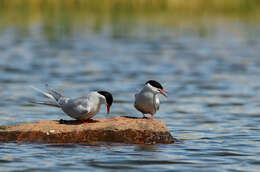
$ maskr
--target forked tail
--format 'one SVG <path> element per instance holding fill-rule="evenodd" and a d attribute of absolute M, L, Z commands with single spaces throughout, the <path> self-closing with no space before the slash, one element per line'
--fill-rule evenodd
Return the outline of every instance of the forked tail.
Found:
<path fill-rule="evenodd" d="M 48 92 L 43 91 L 40 89 L 34 86 L 29 86 L 32 88 L 38 92 L 39 92 L 46 97 L 52 100 L 53 101 L 46 101 L 32 102 L 32 103 L 45 105 L 57 107 L 60 107 L 61 104 L 65 102 L 64 101 L 66 98 L 62 95 L 56 91 L 48 87 L 48 85 L 46 85 L 46 90 L 47 88 Z"/>
<path fill-rule="evenodd" d="M 55 102 L 49 101 L 38 101 L 40 102 L 35 101 L 31 101 L 31 103 L 45 105 L 56 107 L 60 108 L 60 105 Z"/>

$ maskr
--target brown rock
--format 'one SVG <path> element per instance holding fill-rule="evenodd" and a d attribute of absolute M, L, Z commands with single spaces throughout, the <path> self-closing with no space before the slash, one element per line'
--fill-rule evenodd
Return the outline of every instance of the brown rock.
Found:
<path fill-rule="evenodd" d="M 163 121 L 159 120 L 155 120 L 141 119 L 126 117 L 115 117 L 106 119 L 102 118 L 96 119 L 87 124 L 84 124 L 79 121 L 42 121 L 29 123 L 25 123 L 17 125 L 0 126 L 0 141 L 3 142 L 18 141 L 48 143 L 84 143 L 107 142 L 136 143 L 134 144 L 154 144 L 159 143 L 168 144 L 172 143 L 176 141 L 171 135 Z"/>

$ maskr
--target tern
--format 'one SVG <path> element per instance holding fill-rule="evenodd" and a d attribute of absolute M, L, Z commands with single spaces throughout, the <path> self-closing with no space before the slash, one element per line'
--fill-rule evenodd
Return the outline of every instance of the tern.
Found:
<path fill-rule="evenodd" d="M 113 102 L 113 98 L 112 94 L 106 91 L 94 91 L 89 93 L 89 94 L 76 98 L 70 98 L 66 97 L 54 90 L 50 88 L 46 85 L 47 92 L 43 91 L 36 87 L 32 86 L 31 87 L 45 96 L 50 99 L 50 101 L 46 101 L 34 102 L 33 103 L 51 106 L 61 108 L 64 113 L 73 118 L 81 121 L 84 123 L 88 123 L 87 121 L 89 120 L 97 114 L 98 114 L 99 110 L 100 110 L 101 104 L 105 104 L 107 107 L 107 114 L 109 114 L 110 110 L 110 108 Z"/>
<path fill-rule="evenodd" d="M 145 116 L 145 114 L 151 114 L 151 115 L 150 119 L 153 120 L 153 116 L 159 109 L 160 105 L 160 101 L 158 95 L 158 94 L 162 94 L 163 96 L 167 97 L 166 93 L 168 93 L 162 86 L 160 83 L 154 80 L 150 80 L 146 82 L 145 85 L 139 93 L 135 94 L 135 102 L 134 104 L 135 108 L 143 114 L 143 118 L 147 118 Z"/>

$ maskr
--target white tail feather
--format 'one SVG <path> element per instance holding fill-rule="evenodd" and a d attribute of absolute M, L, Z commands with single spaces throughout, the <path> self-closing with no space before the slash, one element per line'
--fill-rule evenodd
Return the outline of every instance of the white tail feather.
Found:
<path fill-rule="evenodd" d="M 31 103 L 44 105 L 50 106 L 57 107 L 59 108 L 61 106 L 54 102 L 47 102 L 41 101 L 43 102 L 33 102 Z"/>
<path fill-rule="evenodd" d="M 50 94 L 46 92 L 45 92 L 38 88 L 32 85 L 30 85 L 30 87 L 37 91 L 41 93 L 45 96 L 55 101 L 56 101 L 54 97 L 55 96 L 53 96 Z"/>

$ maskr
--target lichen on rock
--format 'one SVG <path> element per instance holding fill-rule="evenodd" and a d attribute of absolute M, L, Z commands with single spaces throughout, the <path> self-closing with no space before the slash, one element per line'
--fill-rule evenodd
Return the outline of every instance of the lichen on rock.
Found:
<path fill-rule="evenodd" d="M 50 121 L 43 121 L 27 123 L 17 124 L 19 125 L 0 126 L 0 142 L 9 142 L 13 141 L 20 142 L 20 141 L 27 142 L 58 143 L 82 143 L 105 142 L 118 142 L 123 143 L 146 144 L 167 144 L 174 143 L 176 140 L 171 135 L 163 121 L 159 120 L 153 120 L 143 119 L 124 117 L 116 117 L 112 118 L 99 118 L 92 120 L 89 124 L 84 124 L 79 121 L 56 121 L 58 120 Z"/>

